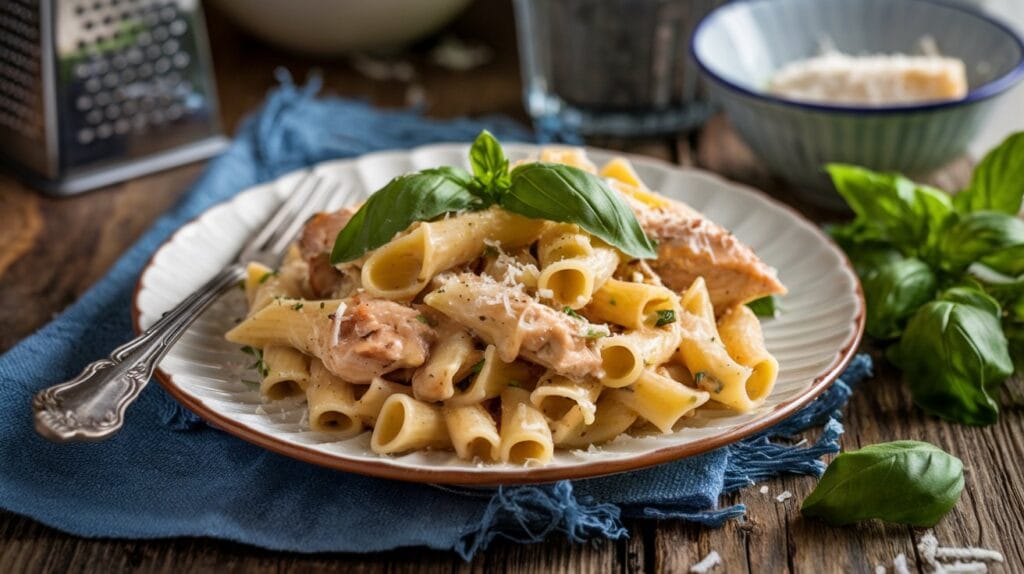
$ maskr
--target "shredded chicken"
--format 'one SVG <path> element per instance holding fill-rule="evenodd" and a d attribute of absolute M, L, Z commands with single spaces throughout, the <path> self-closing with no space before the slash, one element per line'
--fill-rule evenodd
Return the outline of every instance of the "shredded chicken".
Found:
<path fill-rule="evenodd" d="M 567 377 L 578 379 L 588 376 L 602 377 L 600 353 L 596 350 L 595 339 L 586 337 L 590 324 L 584 319 L 575 318 L 545 305 L 526 294 L 520 286 L 510 286 L 496 281 L 490 277 L 466 273 L 444 276 L 439 288 L 426 296 L 424 302 L 468 328 L 483 340 L 496 346 L 503 361 L 510 362 L 519 355 Z"/>
<path fill-rule="evenodd" d="M 660 197 L 666 204 L 656 208 L 624 193 L 623 197 L 633 210 L 644 231 L 658 244 L 658 258 L 649 262 L 651 267 L 668 287 L 676 291 L 683 291 L 698 277 L 704 276 L 714 308 L 721 310 L 769 295 L 786 293 L 786 289 L 777 278 L 776 271 L 761 261 L 753 251 L 732 234 L 683 203 Z"/>
<path fill-rule="evenodd" d="M 354 206 L 349 206 L 330 213 L 319 213 L 313 216 L 304 228 L 299 241 L 300 253 L 309 266 L 308 277 L 308 285 L 312 296 L 318 298 L 347 296 L 358 287 L 358 273 L 344 272 L 330 264 L 330 252 L 338 235 L 358 209 Z"/>
<path fill-rule="evenodd" d="M 376 377 L 403 368 L 420 366 L 425 362 L 431 345 L 436 337 L 435 331 L 425 322 L 421 320 L 422 315 L 415 309 L 387 300 L 366 298 L 357 296 L 351 300 L 343 312 L 337 333 L 332 329 L 321 333 L 319 356 L 327 369 L 342 379 L 355 383 L 369 383 Z"/>

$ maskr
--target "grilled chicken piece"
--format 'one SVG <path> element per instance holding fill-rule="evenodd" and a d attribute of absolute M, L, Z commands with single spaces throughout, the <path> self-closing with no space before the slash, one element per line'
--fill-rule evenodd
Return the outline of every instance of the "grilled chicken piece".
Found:
<path fill-rule="evenodd" d="M 309 265 L 308 284 L 313 297 L 320 298 L 344 296 L 358 287 L 357 278 L 358 274 L 345 273 L 330 264 L 330 254 L 337 236 L 359 208 L 350 205 L 330 213 L 319 213 L 313 216 L 304 228 L 298 243 L 301 255 Z"/>
<path fill-rule="evenodd" d="M 357 297 L 351 300 L 340 319 L 332 317 L 331 327 L 320 332 L 320 348 L 318 353 L 326 368 L 342 379 L 355 383 L 370 383 L 374 378 L 399 369 L 420 366 L 426 361 L 430 347 L 436 337 L 435 331 L 420 319 L 420 313 L 415 309 L 387 300 Z"/>
<path fill-rule="evenodd" d="M 658 258 L 648 262 L 666 286 L 676 291 L 686 290 L 697 277 L 704 276 L 716 312 L 769 295 L 787 293 L 786 289 L 778 279 L 775 270 L 759 259 L 750 248 L 733 235 L 684 203 L 658 196 L 618 182 L 613 182 L 613 187 L 620 191 L 636 215 L 640 224 L 649 237 L 658 243 Z"/>
<path fill-rule="evenodd" d="M 584 319 L 577 319 L 541 303 L 526 294 L 521 287 L 497 282 L 493 278 L 467 273 L 443 276 L 438 288 L 425 296 L 424 302 L 470 330 L 487 343 L 495 345 L 502 360 L 510 363 L 518 355 L 567 377 L 578 379 L 588 376 L 602 377 L 601 357 L 596 348 L 595 339 L 586 337 L 589 330 L 594 328 Z"/>

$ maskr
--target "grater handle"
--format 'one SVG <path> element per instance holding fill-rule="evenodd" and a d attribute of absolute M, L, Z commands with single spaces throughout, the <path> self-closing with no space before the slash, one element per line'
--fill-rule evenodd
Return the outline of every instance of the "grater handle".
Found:
<path fill-rule="evenodd" d="M 141 335 L 115 349 L 109 357 L 91 363 L 76 377 L 66 382 L 47 388 L 35 395 L 32 402 L 36 429 L 39 434 L 56 442 L 101 441 L 116 433 L 123 425 L 125 411 L 144 389 L 161 359 L 195 319 L 220 295 L 239 281 L 245 275 L 242 266 L 235 264 L 226 268 L 190 296 L 181 302 Z"/>

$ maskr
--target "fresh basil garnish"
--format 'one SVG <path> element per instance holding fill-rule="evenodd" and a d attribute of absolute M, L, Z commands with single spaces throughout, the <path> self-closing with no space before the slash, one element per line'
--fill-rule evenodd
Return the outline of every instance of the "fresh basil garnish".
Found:
<path fill-rule="evenodd" d="M 746 303 L 747 307 L 751 309 L 757 317 L 775 317 L 778 313 L 776 299 L 772 294 Z"/>
<path fill-rule="evenodd" d="M 1010 215 L 1018 215 L 1024 196 L 1024 131 L 1010 136 L 984 157 L 974 170 L 969 187 L 954 197 L 954 203 L 958 211 L 965 213 L 984 210 L 999 212 Z"/>
<path fill-rule="evenodd" d="M 958 287 L 946 291 L 936 300 L 921 307 L 910 320 L 897 347 L 889 355 L 904 372 L 915 403 L 928 412 L 946 419 L 970 425 L 985 425 L 994 423 L 998 419 L 999 407 L 995 397 L 999 387 L 1014 371 L 1007 340 L 1000 325 L 1000 305 L 979 289 Z"/>
<path fill-rule="evenodd" d="M 509 173 L 509 161 L 505 156 L 500 144 L 489 131 L 483 130 L 476 139 L 470 149 L 469 156 L 474 178 L 483 194 L 490 198 L 495 203 L 502 193 L 508 189 L 511 183 Z"/>
<path fill-rule="evenodd" d="M 337 264 L 355 260 L 367 252 L 383 245 L 417 221 L 428 221 L 448 213 L 478 209 L 483 206 L 483 201 L 471 192 L 472 178 L 465 170 L 449 167 L 442 167 L 396 177 L 369 198 L 337 236 L 331 255 L 331 264 Z"/>
<path fill-rule="evenodd" d="M 495 204 L 510 212 L 530 218 L 577 224 L 584 230 L 634 258 L 653 258 L 657 256 L 653 243 L 647 238 L 632 211 L 619 195 L 598 177 L 577 168 L 560 164 L 534 163 L 521 166 L 509 172 L 509 163 L 496 139 L 484 130 L 469 149 L 473 175 L 453 167 L 430 169 L 396 178 L 371 196 L 337 236 L 331 256 L 332 265 L 355 260 L 367 252 L 383 245 L 417 221 L 430 221 L 447 213 L 481 210 Z"/>
<path fill-rule="evenodd" d="M 645 234 L 632 211 L 620 196 L 598 177 L 580 169 L 566 165 L 547 163 L 528 163 L 515 168 L 511 174 L 511 188 L 498 200 L 501 207 L 509 211 L 529 218 L 542 219 L 579 225 L 584 230 L 633 257 L 640 258 L 655 258 L 657 254 L 654 245 Z"/>
<path fill-rule="evenodd" d="M 932 527 L 950 511 L 959 499 L 964 483 L 962 462 L 957 458 L 928 443 L 915 441 L 897 441 L 868 446 L 856 451 L 842 453 L 831 462 L 815 489 L 802 503 L 801 512 L 806 516 L 819 518 L 831 524 L 842 525 L 873 519 L 919 527 Z"/>
<path fill-rule="evenodd" d="M 886 262 L 863 280 L 863 287 L 867 308 L 867 332 L 877 339 L 888 339 L 899 336 L 906 321 L 921 306 L 933 299 L 937 288 L 936 276 L 928 265 L 914 257 Z"/>

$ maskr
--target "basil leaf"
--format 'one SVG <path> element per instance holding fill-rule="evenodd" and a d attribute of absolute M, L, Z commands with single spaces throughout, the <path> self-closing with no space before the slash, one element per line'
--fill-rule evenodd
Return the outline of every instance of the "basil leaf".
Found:
<path fill-rule="evenodd" d="M 997 147 L 989 152 L 975 168 L 969 187 L 955 196 L 954 203 L 959 212 L 970 212 L 986 210 L 995 211 L 1015 216 L 1020 209 L 1024 195 L 1024 131 L 1010 136 Z"/>
<path fill-rule="evenodd" d="M 898 174 L 879 173 L 859 167 L 841 164 L 828 164 L 827 169 L 836 188 L 857 216 L 861 237 L 892 242 L 905 253 L 912 255 L 925 256 L 938 239 L 946 220 L 952 212 L 952 203 L 948 195 L 932 187 L 917 184 Z"/>
<path fill-rule="evenodd" d="M 448 167 L 442 167 L 397 177 L 367 199 L 364 204 L 337 236 L 331 255 L 331 264 L 344 263 L 358 258 L 367 252 L 383 245 L 417 221 L 429 221 L 446 213 L 482 209 L 486 204 L 471 192 L 472 178 L 465 170 Z"/>
<path fill-rule="evenodd" d="M 1001 273 L 1005 269 L 1011 269 L 1009 274 L 1015 274 L 1012 269 L 1024 268 L 1024 264 L 1016 257 L 1024 247 L 1024 221 L 1007 214 L 989 211 L 979 211 L 962 216 L 944 232 L 938 246 L 939 258 L 942 268 L 952 272 L 960 272 L 976 261 L 981 260 Z M 996 262 L 997 266 L 990 265 L 984 258 Z"/>
<path fill-rule="evenodd" d="M 906 321 L 918 308 L 931 300 L 935 295 L 937 287 L 935 275 L 926 263 L 914 258 L 889 261 L 879 267 L 862 282 L 867 306 L 867 331 L 873 338 L 885 340 L 899 336 Z"/>
<path fill-rule="evenodd" d="M 770 295 L 745 303 L 754 313 L 757 317 L 775 317 L 778 313 L 775 296 Z"/>
<path fill-rule="evenodd" d="M 801 512 L 806 516 L 819 518 L 831 524 L 842 525 L 873 519 L 919 527 L 932 527 L 950 511 L 959 499 L 964 485 L 963 466 L 959 459 L 928 443 L 915 441 L 897 441 L 867 446 L 857 451 L 843 452 L 831 462 L 815 489 L 802 503 Z"/>
<path fill-rule="evenodd" d="M 561 164 L 543 163 L 530 163 L 519 166 L 511 172 L 511 188 L 500 197 L 499 203 L 502 208 L 529 218 L 542 219 L 575 224 L 630 256 L 638 258 L 655 258 L 657 254 L 654 245 L 644 233 L 632 211 L 617 193 L 598 177 L 577 168 Z"/>
<path fill-rule="evenodd" d="M 1002 330 L 998 303 L 983 292 L 972 288 L 958 287 L 945 292 L 936 300 L 921 307 L 910 320 L 891 359 L 901 367 L 915 403 L 928 412 L 943 418 L 970 425 L 987 425 L 997 421 L 999 409 L 994 394 L 1013 371 L 1007 340 Z"/>
<path fill-rule="evenodd" d="M 490 132 L 484 130 L 476 138 L 470 149 L 469 157 L 474 176 L 484 194 L 494 200 L 510 186 L 509 163 L 499 142 Z"/>

